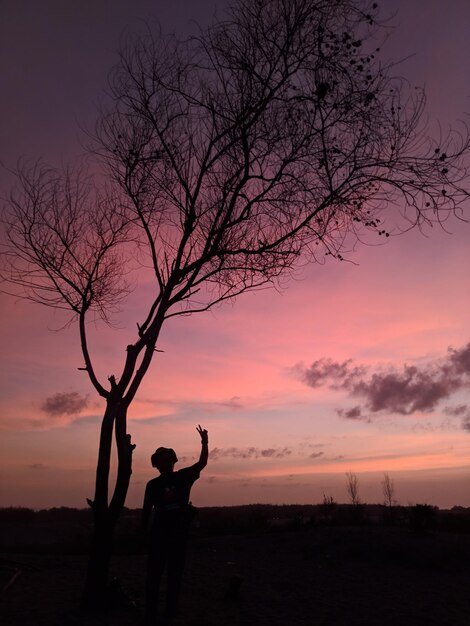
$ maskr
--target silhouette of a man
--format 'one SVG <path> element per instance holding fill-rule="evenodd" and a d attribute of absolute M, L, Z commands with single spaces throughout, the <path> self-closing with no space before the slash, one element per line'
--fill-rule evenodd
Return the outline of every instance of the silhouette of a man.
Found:
<path fill-rule="evenodd" d="M 191 487 L 200 475 L 200 471 L 207 465 L 208 455 L 208 431 L 198 426 L 197 430 L 201 438 L 201 451 L 199 461 L 191 466 L 174 472 L 174 465 L 178 461 L 175 451 L 171 448 L 159 447 L 151 457 L 152 466 L 160 472 L 159 476 L 148 482 L 145 493 L 142 520 L 143 532 L 150 532 L 146 592 L 146 622 L 148 626 L 156 624 L 158 595 L 161 578 L 166 566 L 167 576 L 166 616 L 169 621 L 176 612 L 184 565 L 187 539 L 191 517 L 191 508 L 189 501 Z"/>

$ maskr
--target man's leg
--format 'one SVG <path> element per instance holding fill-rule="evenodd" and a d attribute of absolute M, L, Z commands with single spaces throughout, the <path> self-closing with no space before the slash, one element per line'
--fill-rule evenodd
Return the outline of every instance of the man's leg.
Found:
<path fill-rule="evenodd" d="M 158 603 L 158 596 L 161 578 L 167 561 L 167 551 L 165 547 L 165 541 L 153 541 L 150 552 L 147 558 L 146 600 L 146 626 L 153 626 L 157 623 Z"/>
<path fill-rule="evenodd" d="M 187 533 L 184 532 L 173 538 L 168 556 L 168 577 L 166 614 L 170 617 L 174 616 L 177 611 L 186 555 Z"/>

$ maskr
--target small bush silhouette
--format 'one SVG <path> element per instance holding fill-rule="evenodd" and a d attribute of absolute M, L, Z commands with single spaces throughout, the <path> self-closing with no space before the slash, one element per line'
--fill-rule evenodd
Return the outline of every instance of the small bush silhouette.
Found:
<path fill-rule="evenodd" d="M 409 521 L 411 530 L 417 534 L 425 534 L 436 529 L 437 521 L 437 511 L 435 507 L 425 504 L 417 504 L 410 508 L 409 515 Z"/>

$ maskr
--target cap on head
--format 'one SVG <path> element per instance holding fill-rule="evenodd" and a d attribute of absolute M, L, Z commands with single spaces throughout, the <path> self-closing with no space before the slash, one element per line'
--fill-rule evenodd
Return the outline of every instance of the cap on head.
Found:
<path fill-rule="evenodd" d="M 159 447 L 154 453 L 151 457 L 151 463 L 153 467 L 157 467 L 159 458 L 162 456 L 169 456 L 173 463 L 177 463 L 178 459 L 174 449 L 170 448 L 163 447 Z"/>

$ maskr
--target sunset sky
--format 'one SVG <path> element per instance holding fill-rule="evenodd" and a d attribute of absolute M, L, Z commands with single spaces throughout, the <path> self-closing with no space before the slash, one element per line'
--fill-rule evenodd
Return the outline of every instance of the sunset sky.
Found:
<path fill-rule="evenodd" d="M 273 290 L 242 295 L 234 305 L 224 305 L 210 312 L 169 322 L 163 331 L 157 356 L 131 409 L 128 429 L 137 445 L 127 507 L 141 506 L 145 484 L 154 475 L 148 458 L 158 445 L 175 447 L 182 467 L 194 461 L 199 452 L 198 423 L 209 430 L 211 457 L 191 496 L 197 506 L 251 503 L 316 503 L 326 495 L 346 502 L 345 472 L 358 473 L 360 499 L 371 503 L 384 501 L 380 484 L 385 471 L 394 479 L 398 503 L 425 503 L 446 507 L 470 504 L 470 225 L 454 220 L 446 226 L 389 238 L 386 245 L 359 247 L 348 263 L 334 262 L 309 267 L 280 294 Z M 0 105 L 0 162 L 12 169 L 20 157 L 41 158 L 57 166 L 81 154 L 83 139 L 80 128 L 91 127 L 122 32 L 137 29 L 144 19 L 157 18 L 165 32 L 189 33 L 195 21 L 207 24 L 214 7 L 224 7 L 225 1 L 97 0 L 17 0 L 0 8 L 0 73 L 3 87 Z M 3 373 L 0 385 L 0 506 L 86 506 L 85 498 L 92 496 L 102 404 L 83 372 L 76 326 L 63 328 L 67 318 L 55 311 L 0 295 Z M 382 50 L 385 57 L 402 61 L 398 71 L 414 84 L 426 87 L 430 129 L 454 127 L 470 113 L 469 36 L 470 4 L 467 0 L 383 0 L 380 5 L 397 28 Z M 126 345 L 131 342 L 145 306 L 144 295 L 129 299 L 118 331 L 100 326 L 92 330 L 92 352 L 102 377 L 120 372 Z M 0 172 L 2 196 L 7 196 L 12 177 L 5 171 Z"/>

